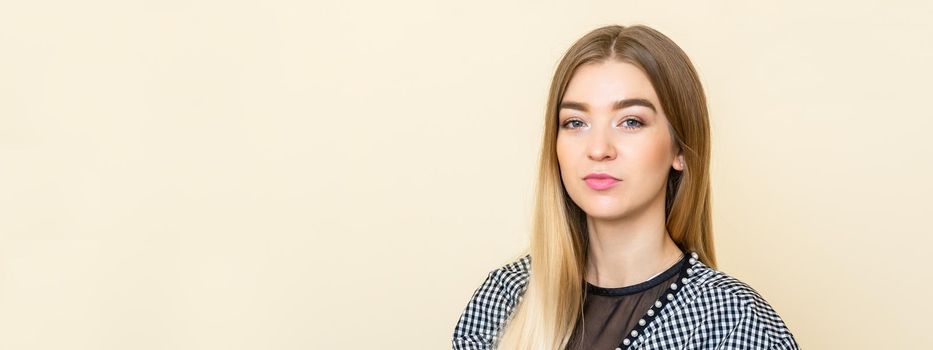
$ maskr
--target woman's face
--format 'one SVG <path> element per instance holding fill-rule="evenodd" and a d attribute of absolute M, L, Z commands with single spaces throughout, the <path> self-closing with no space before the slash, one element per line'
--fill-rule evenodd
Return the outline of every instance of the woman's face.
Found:
<path fill-rule="evenodd" d="M 628 217 L 642 212 L 652 205 L 664 206 L 664 191 L 670 167 L 683 170 L 669 131 L 669 124 L 647 75 L 632 64 L 610 60 L 605 62 L 588 64 L 578 67 L 571 79 L 559 107 L 556 149 L 563 184 L 572 200 L 591 217 L 608 220 Z M 615 179 L 584 179 L 594 173 L 607 174 Z"/>

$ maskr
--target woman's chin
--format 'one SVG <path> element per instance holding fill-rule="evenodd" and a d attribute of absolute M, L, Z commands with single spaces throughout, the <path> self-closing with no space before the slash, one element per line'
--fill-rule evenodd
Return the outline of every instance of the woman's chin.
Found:
<path fill-rule="evenodd" d="M 583 209 L 590 218 L 600 220 L 612 220 L 624 216 L 627 211 L 624 206 L 623 206 L 618 203 L 609 204 L 601 202 L 592 203 Z"/>

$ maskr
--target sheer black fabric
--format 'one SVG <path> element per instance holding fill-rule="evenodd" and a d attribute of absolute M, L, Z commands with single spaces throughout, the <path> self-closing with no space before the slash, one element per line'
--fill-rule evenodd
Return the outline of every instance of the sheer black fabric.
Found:
<path fill-rule="evenodd" d="M 584 303 L 583 319 L 578 322 L 570 341 L 566 349 L 570 350 L 597 349 L 616 349 L 623 338 L 635 327 L 637 323 L 662 295 L 670 284 L 677 282 L 680 277 L 679 273 L 687 262 L 688 257 L 686 253 L 679 261 L 666 270 L 644 282 L 629 286 L 617 288 L 601 288 L 587 282 Z"/>

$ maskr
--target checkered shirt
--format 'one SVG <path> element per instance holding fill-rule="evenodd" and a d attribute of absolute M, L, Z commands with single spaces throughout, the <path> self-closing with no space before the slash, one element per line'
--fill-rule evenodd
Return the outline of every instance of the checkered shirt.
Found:
<path fill-rule="evenodd" d="M 693 273 L 675 296 L 625 349 L 768 349 L 777 350 L 792 349 L 799 350 L 796 340 L 780 317 L 764 298 L 748 285 L 735 278 L 697 261 L 693 266 Z M 531 263 L 530 254 L 491 271 L 482 284 L 476 289 L 459 318 L 453 331 L 452 346 L 453 350 L 478 350 L 493 349 L 504 323 L 522 297 L 528 282 Z M 621 340 L 626 330 L 619 330 Z"/>

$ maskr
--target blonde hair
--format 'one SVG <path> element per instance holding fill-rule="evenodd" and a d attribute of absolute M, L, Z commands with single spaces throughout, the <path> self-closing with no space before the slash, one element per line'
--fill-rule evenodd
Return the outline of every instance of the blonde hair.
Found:
<path fill-rule="evenodd" d="M 673 240 L 681 249 L 696 251 L 701 261 L 712 268 L 716 267 L 712 237 L 709 174 L 710 142 L 707 104 L 700 80 L 692 64 L 684 52 L 670 39 L 656 30 L 643 25 L 624 26 L 612 25 L 593 30 L 574 43 L 561 60 L 552 79 L 545 116 L 545 126 L 539 164 L 532 229 L 528 248 L 522 253 L 531 255 L 530 278 L 521 300 L 503 327 L 497 344 L 498 349 L 561 349 L 567 346 L 582 311 L 584 292 L 584 269 L 587 258 L 587 238 L 586 215 L 570 198 L 563 187 L 555 149 L 558 124 L 558 106 L 576 68 L 585 64 L 615 60 L 632 64 L 643 70 L 649 78 L 670 123 L 670 132 L 675 144 L 684 154 L 685 168 L 682 172 L 670 169 L 665 198 L 666 226 Z"/>

